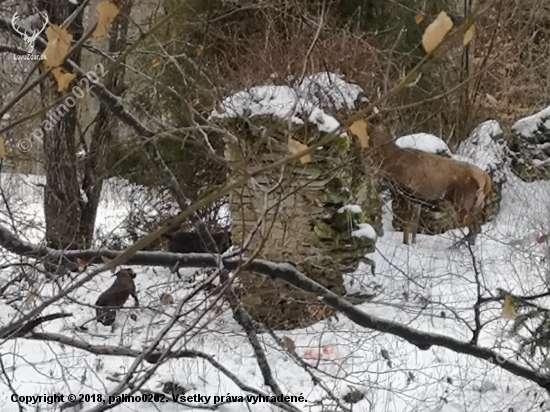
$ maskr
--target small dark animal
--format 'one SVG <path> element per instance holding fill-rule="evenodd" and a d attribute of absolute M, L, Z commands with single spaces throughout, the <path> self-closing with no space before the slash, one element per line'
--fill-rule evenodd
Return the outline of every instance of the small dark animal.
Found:
<path fill-rule="evenodd" d="M 161 235 L 169 240 L 168 247 L 169 252 L 176 253 L 208 253 L 209 251 L 205 242 L 197 232 L 188 232 L 178 231 L 172 234 Z M 212 234 L 212 237 L 218 249 L 219 253 L 223 253 L 229 249 L 232 245 L 231 232 L 227 231 Z"/>
<path fill-rule="evenodd" d="M 112 325 L 115 321 L 117 309 L 122 307 L 125 303 L 130 295 L 134 298 L 136 307 L 140 304 L 136 295 L 136 289 L 134 281 L 136 274 L 130 269 L 125 269 L 118 271 L 115 275 L 116 279 L 112 285 L 104 292 L 99 296 L 95 305 L 103 308 L 96 308 L 96 320 L 106 326 Z"/>

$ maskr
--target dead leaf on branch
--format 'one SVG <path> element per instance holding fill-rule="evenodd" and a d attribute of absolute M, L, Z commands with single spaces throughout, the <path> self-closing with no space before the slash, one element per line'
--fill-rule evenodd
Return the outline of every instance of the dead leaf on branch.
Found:
<path fill-rule="evenodd" d="M 476 25 L 472 24 L 465 33 L 463 39 L 463 46 L 467 46 L 471 41 L 473 38 L 475 34 L 475 26 Z"/>
<path fill-rule="evenodd" d="M 301 143 L 295 140 L 291 139 L 290 139 L 288 143 L 288 149 L 292 154 L 296 154 L 308 148 L 308 146 Z M 300 156 L 300 160 L 301 164 L 304 164 L 312 162 L 312 158 L 311 154 L 307 154 L 301 157 Z"/>
<path fill-rule="evenodd" d="M 161 295 L 161 303 L 165 305 L 170 305 L 174 303 L 174 299 L 172 295 L 165 293 Z"/>
<path fill-rule="evenodd" d="M 441 12 L 438 16 L 426 29 L 423 35 L 422 39 L 422 43 L 425 50 L 428 54 L 432 53 L 441 43 L 444 39 L 447 34 L 453 27 L 453 23 L 449 16 L 445 12 Z"/>
<path fill-rule="evenodd" d="M 415 17 L 415 22 L 417 25 L 421 23 L 424 19 L 424 15 L 422 13 L 418 13 Z"/>
<path fill-rule="evenodd" d="M 361 148 L 368 148 L 369 144 L 370 138 L 368 134 L 368 123 L 363 120 L 358 120 L 352 124 L 349 128 L 350 133 L 358 138 Z"/>
<path fill-rule="evenodd" d="M 106 257 L 102 256 L 101 257 L 105 265 L 109 265 L 114 259 L 110 259 Z M 115 273 L 116 267 L 112 267 L 114 268 L 111 268 L 112 273 Z"/>
<path fill-rule="evenodd" d="M 93 34 L 93 38 L 96 40 L 107 38 L 113 22 L 119 13 L 120 9 L 117 5 L 108 0 L 102 2 L 97 5 L 96 9 L 99 15 L 98 20 L 97 26 Z"/>
<path fill-rule="evenodd" d="M 56 68 L 51 70 L 58 84 L 58 88 L 57 91 L 61 93 L 62 92 L 64 92 L 68 90 L 71 82 L 76 78 L 76 74 L 64 72 L 61 68 Z"/>
<path fill-rule="evenodd" d="M 486 94 L 486 98 L 490 104 L 495 105 L 499 104 L 495 97 L 487 93 Z"/>
<path fill-rule="evenodd" d="M 537 239 L 537 243 L 541 244 L 542 243 L 547 243 L 549 238 L 549 235 L 546 234 L 541 236 Z"/>
<path fill-rule="evenodd" d="M 36 301 L 37 295 L 31 292 L 30 292 L 26 298 L 24 304 L 26 308 L 28 308 L 32 307 L 34 302 Z"/>
<path fill-rule="evenodd" d="M 285 335 L 282 339 L 285 347 L 288 351 L 292 353 L 296 353 L 295 350 L 296 349 L 295 342 L 290 338 L 286 336 Z"/>
<path fill-rule="evenodd" d="M 513 320 L 517 318 L 516 301 L 510 296 L 506 296 L 504 302 L 502 313 L 502 318 L 507 319 L 511 319 Z"/>
<path fill-rule="evenodd" d="M 161 66 L 163 63 L 163 59 L 159 57 L 158 57 L 154 59 L 153 59 L 152 63 L 152 67 L 155 68 Z"/>
<path fill-rule="evenodd" d="M 1 135 L 0 138 L 0 159 L 2 159 L 6 158 L 7 154 L 4 138 Z"/>
<path fill-rule="evenodd" d="M 73 37 L 67 30 L 56 25 L 52 25 L 46 29 L 46 34 L 48 41 L 47 45 L 43 53 L 45 57 L 44 64 L 51 69 L 62 65 L 69 50 Z"/>

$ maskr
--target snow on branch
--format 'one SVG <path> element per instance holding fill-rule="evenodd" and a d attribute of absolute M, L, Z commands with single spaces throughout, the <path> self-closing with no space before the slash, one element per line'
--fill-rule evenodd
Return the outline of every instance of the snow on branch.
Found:
<path fill-rule="evenodd" d="M 511 128 L 512 132 L 517 136 L 519 136 L 531 143 L 547 143 L 550 139 L 550 105 L 544 109 L 532 115 L 522 118 L 515 122 Z"/>
<path fill-rule="evenodd" d="M 358 223 L 359 229 L 351 232 L 351 235 L 355 237 L 362 238 L 367 238 L 376 241 L 377 237 L 376 232 L 372 226 L 370 224 L 366 223 Z"/>

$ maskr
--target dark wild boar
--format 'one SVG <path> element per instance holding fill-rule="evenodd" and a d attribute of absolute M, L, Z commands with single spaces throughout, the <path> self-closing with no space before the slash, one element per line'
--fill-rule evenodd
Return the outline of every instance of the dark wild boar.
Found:
<path fill-rule="evenodd" d="M 103 308 L 96 308 L 96 320 L 106 326 L 113 325 L 116 317 L 117 310 L 123 306 L 131 294 L 134 299 L 136 308 L 139 304 L 139 303 L 136 293 L 136 289 L 134 281 L 136 274 L 130 269 L 123 269 L 115 273 L 116 279 L 112 285 L 97 298 L 96 305 Z"/>

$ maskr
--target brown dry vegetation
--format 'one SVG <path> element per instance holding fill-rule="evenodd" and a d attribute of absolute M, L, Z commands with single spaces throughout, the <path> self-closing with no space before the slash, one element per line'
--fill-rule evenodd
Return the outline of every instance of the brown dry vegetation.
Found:
<path fill-rule="evenodd" d="M 547 69 L 548 52 L 547 29 L 550 25 L 548 13 L 537 13 L 541 2 L 534 0 L 498 3 L 484 16 L 476 27 L 476 35 L 469 49 L 469 61 L 467 65 L 463 62 L 463 47 L 457 48 L 421 78 L 417 85 L 406 90 L 386 105 L 392 111 L 393 127 L 398 134 L 422 131 L 436 134 L 455 143 L 463 139 L 478 123 L 489 118 L 498 119 L 507 127 L 520 116 L 529 114 L 547 104 L 550 81 L 550 73 Z M 251 24 L 236 30 L 229 25 L 218 32 L 213 28 L 210 34 L 211 48 L 204 49 L 204 58 L 213 60 L 205 65 L 218 88 L 218 99 L 230 93 L 256 85 L 273 83 L 278 84 L 324 70 L 345 74 L 348 80 L 359 83 L 366 91 L 368 96 L 374 97 L 396 82 L 424 53 L 420 48 L 420 36 L 406 32 L 397 34 L 402 26 L 398 22 L 388 30 L 375 33 L 354 29 L 354 24 L 342 25 L 334 16 L 335 10 L 330 8 L 322 20 L 320 8 L 316 11 L 284 6 L 275 1 L 260 11 L 255 10 L 240 17 Z M 422 31 L 435 16 L 427 14 L 419 26 Z M 425 11 L 412 9 L 404 16 L 414 22 L 416 13 Z M 470 76 L 472 80 L 456 90 L 457 86 Z M 317 33 L 320 20 L 324 23 L 323 30 Z M 402 43 L 413 44 L 404 52 Z M 425 101 L 439 95 L 445 96 L 433 101 Z M 393 112 L 397 108 L 408 105 L 414 106 Z M 526 26 L 532 16 L 532 24 Z M 218 45 L 224 39 L 223 47 Z"/>
<path fill-rule="evenodd" d="M 210 80 L 209 85 L 199 84 L 201 91 L 194 91 L 198 97 L 190 100 L 203 110 L 209 110 L 216 101 L 231 93 L 251 86 L 271 83 L 283 84 L 287 80 L 325 70 L 346 74 L 347 80 L 359 83 L 372 98 L 393 84 L 424 55 L 420 42 L 421 33 L 442 9 L 456 15 L 463 14 L 463 1 L 450 6 L 451 2 L 391 2 L 400 6 L 401 14 L 379 18 L 381 29 L 374 27 L 368 19 L 375 15 L 364 12 L 372 2 L 362 1 L 344 3 L 336 1 L 314 2 L 271 0 L 263 3 L 189 2 L 189 8 L 178 21 L 170 22 L 164 34 L 171 40 L 164 42 L 167 52 L 176 54 L 183 50 Z M 458 48 L 422 77 L 418 83 L 387 103 L 386 107 L 392 110 L 407 105 L 415 105 L 407 109 L 392 111 L 393 129 L 399 134 L 423 131 L 433 133 L 453 142 L 461 141 L 480 121 L 493 117 L 508 126 L 519 117 L 533 112 L 547 105 L 550 91 L 550 72 L 548 68 L 550 16 L 548 6 L 538 0 L 514 0 L 495 4 L 476 26 L 476 34 L 469 50 L 469 62 L 467 70 L 463 62 L 463 47 Z M 22 135 L 28 136 L 34 126 L 26 122 L 14 136 L 12 131 L 5 136 L 8 146 L 13 149 Z M 151 2 L 143 16 L 136 16 L 137 22 L 161 14 L 157 2 Z M 30 98 L 21 105 L 21 112 L 37 111 L 37 99 Z M 9 73 L 22 63 L 6 59 L 2 71 Z M 464 87 L 450 93 L 468 76 L 478 76 Z M 7 95 L 11 85 L 6 74 L 0 85 Z M 31 167 L 20 159 L 15 159 L 21 170 L 30 171 Z M 167 0 L 161 3 L 167 11 L 178 1 Z M 415 17 L 419 12 L 426 17 L 416 26 Z M 440 100 L 423 102 L 435 95 L 445 95 Z M 477 75 L 488 63 L 493 64 L 481 76 Z M 130 87 L 129 94 L 141 92 L 138 87 Z M 482 0 L 474 6 L 489 5 L 489 0 Z M 12 153 L 22 154 L 17 150 L 8 150 Z"/>
<path fill-rule="evenodd" d="M 548 6 L 540 7 L 540 1 L 528 0 L 524 2 L 513 2 L 500 10 L 493 10 L 483 22 L 484 30 L 480 31 L 472 63 L 474 73 L 481 65 L 484 54 L 492 48 L 492 56 L 503 55 L 491 69 L 487 71 L 479 85 L 478 102 L 480 111 L 493 116 L 505 124 L 509 125 L 522 116 L 530 114 L 548 104 L 548 96 L 550 92 L 550 73 L 548 69 L 550 17 L 548 13 Z M 524 26 L 534 12 L 532 24 L 528 28 Z M 487 98 L 487 93 L 496 99 Z"/>

